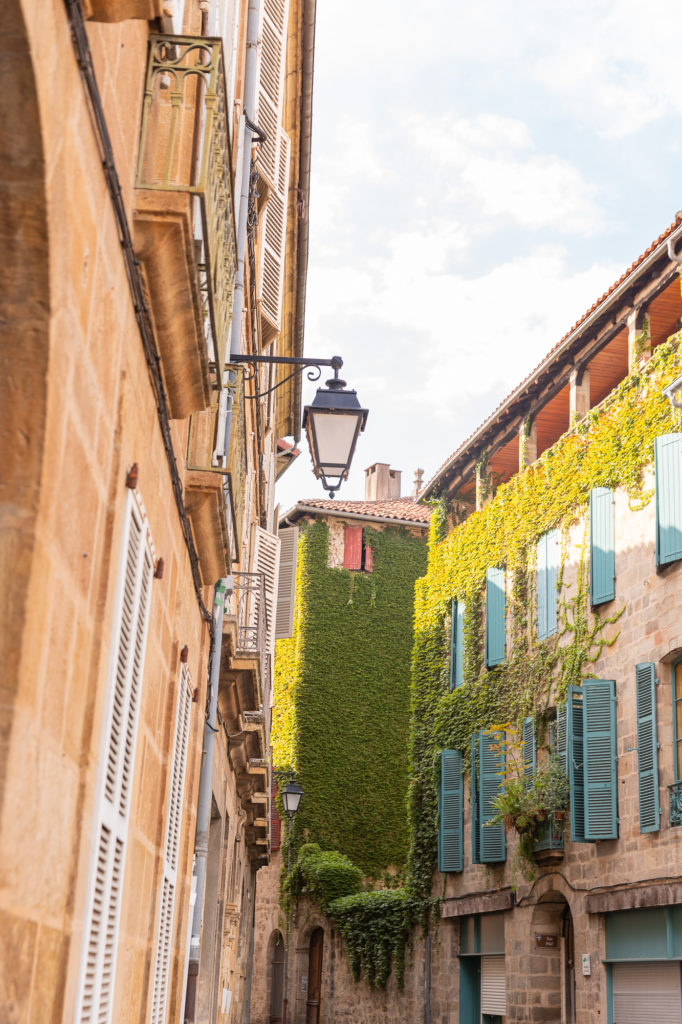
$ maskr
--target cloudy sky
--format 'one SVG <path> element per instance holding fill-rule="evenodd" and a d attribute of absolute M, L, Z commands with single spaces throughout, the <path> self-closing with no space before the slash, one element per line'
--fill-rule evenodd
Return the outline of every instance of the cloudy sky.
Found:
<path fill-rule="evenodd" d="M 425 469 L 425 480 L 670 222 L 681 205 L 682 87 L 679 74 L 682 9 L 675 0 L 575 0 L 568 6 L 537 0 L 409 0 L 319 0 L 315 64 L 310 256 L 305 339 L 306 355 L 343 356 L 345 377 L 370 412 L 342 498 L 363 498 L 364 468 L 377 460 L 403 471 L 403 493 L 409 493 L 416 466 Z M 277 486 L 277 498 L 283 510 L 305 497 L 326 496 L 311 472 L 306 441 L 301 456 Z M 314 385 L 304 389 L 304 401 L 312 401 Z"/>

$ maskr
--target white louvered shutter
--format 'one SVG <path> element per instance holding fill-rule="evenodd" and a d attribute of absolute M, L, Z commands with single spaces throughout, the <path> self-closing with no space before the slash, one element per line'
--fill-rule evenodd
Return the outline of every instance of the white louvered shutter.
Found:
<path fill-rule="evenodd" d="M 664 962 L 617 963 L 612 965 L 613 1024 L 682 1024 L 682 999 L 680 983 L 680 965 L 678 961 Z"/>
<path fill-rule="evenodd" d="M 172 940 L 174 908 L 177 883 L 177 870 L 180 839 L 184 785 L 189 735 L 192 694 L 191 680 L 187 667 L 185 663 L 181 666 L 169 784 L 168 806 L 164 842 L 163 877 L 157 935 L 150 1024 L 163 1024 L 166 1018 L 168 985 Z"/>
<path fill-rule="evenodd" d="M 76 1017 L 77 1024 L 111 1024 L 113 993 L 120 917 L 122 888 L 143 669 L 149 616 L 153 562 L 144 523 L 133 496 L 128 492 L 116 594 L 100 761 L 101 765 L 95 804 L 94 839 L 84 926 Z"/>
<path fill-rule="evenodd" d="M 257 526 L 254 530 L 254 571 L 263 573 L 265 578 L 265 595 L 267 618 L 267 650 L 270 655 L 274 655 L 275 628 L 275 618 L 277 603 L 278 584 L 280 553 L 280 539 Z"/>
<path fill-rule="evenodd" d="M 258 123 L 267 133 L 267 140 L 260 148 L 258 159 L 259 165 L 272 187 L 262 221 L 260 275 L 261 310 L 263 318 L 263 338 L 266 343 L 279 333 L 281 322 L 289 169 L 290 141 L 282 126 L 285 72 L 286 68 L 286 42 L 288 15 L 288 0 L 264 0 L 262 7 L 258 102 Z"/>
<path fill-rule="evenodd" d="M 506 1007 L 505 955 L 487 955 L 481 957 L 481 1014 L 506 1015 Z"/>
<path fill-rule="evenodd" d="M 281 530 L 279 537 L 281 542 L 275 630 L 275 639 L 290 638 L 293 634 L 296 576 L 299 531 L 297 526 Z"/>

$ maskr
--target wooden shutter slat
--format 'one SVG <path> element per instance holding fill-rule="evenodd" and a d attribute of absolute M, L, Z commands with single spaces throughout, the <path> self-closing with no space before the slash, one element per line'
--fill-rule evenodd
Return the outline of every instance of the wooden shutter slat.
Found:
<path fill-rule="evenodd" d="M 538 617 L 537 630 L 538 638 L 542 640 L 557 632 L 557 603 L 558 597 L 556 588 L 558 577 L 559 547 L 559 536 L 557 530 L 552 530 L 541 536 L 537 545 L 537 597 Z"/>
<path fill-rule="evenodd" d="M 506 842 L 503 824 L 488 825 L 496 813 L 493 802 L 504 787 L 505 755 L 504 742 L 499 733 L 482 731 L 480 735 L 479 767 L 480 775 L 480 849 L 481 863 L 496 863 L 506 860 Z"/>
<path fill-rule="evenodd" d="M 660 827 L 660 812 L 658 778 L 658 753 L 656 707 L 656 686 L 655 665 L 650 662 L 636 665 L 637 750 L 638 760 L 639 819 L 641 833 L 658 831 Z"/>
<path fill-rule="evenodd" d="M 584 775 L 583 701 L 583 692 L 581 687 L 570 685 L 565 708 L 566 734 L 566 757 L 570 794 L 570 837 L 572 842 L 585 842 Z"/>
<path fill-rule="evenodd" d="M 279 577 L 280 539 L 257 526 L 254 529 L 254 567 L 256 572 L 263 573 L 265 585 L 265 598 L 267 622 L 267 649 L 270 654 L 274 656 L 275 632 L 275 623 Z"/>
<path fill-rule="evenodd" d="M 682 434 L 675 433 L 659 436 L 655 440 L 656 512 L 656 564 L 661 566 L 682 558 Z"/>
<path fill-rule="evenodd" d="M 280 530 L 279 536 L 281 541 L 277 598 L 275 633 L 275 639 L 282 639 L 292 637 L 293 633 L 298 544 L 299 531 L 297 526 Z"/>
<path fill-rule="evenodd" d="M 351 525 L 347 524 L 345 528 L 344 567 L 350 570 L 360 570 L 362 562 L 362 526 Z"/>
<path fill-rule="evenodd" d="M 590 496 L 590 600 L 593 607 L 614 599 L 615 589 L 614 492 L 609 488 L 600 487 L 591 489 Z"/>
<path fill-rule="evenodd" d="M 450 691 L 463 684 L 463 633 L 465 606 L 464 602 L 454 599 L 451 608 L 451 643 L 450 666 Z"/>
<path fill-rule="evenodd" d="M 479 800 L 479 740 L 480 734 L 476 731 L 471 738 L 471 821 L 472 843 L 472 863 L 477 864 L 481 863 L 480 848 L 480 823 Z"/>
<path fill-rule="evenodd" d="M 487 569 L 486 578 L 486 665 L 491 668 L 505 661 L 506 632 L 505 611 L 505 571 L 497 567 Z"/>
<path fill-rule="evenodd" d="M 536 748 L 535 725 L 533 717 L 528 717 L 523 720 L 522 729 L 523 751 L 523 773 L 526 786 L 530 786 L 536 774 Z"/>
<path fill-rule="evenodd" d="M 543 534 L 539 539 L 537 545 L 537 569 L 536 574 L 537 596 L 537 634 L 539 639 L 546 639 L 548 632 L 547 617 L 548 613 L 547 604 L 547 534 Z"/>
<path fill-rule="evenodd" d="M 443 750 L 441 754 L 441 776 L 439 794 L 439 871 L 444 872 L 458 872 L 463 870 L 463 785 L 461 752 L 454 750 Z"/>
<path fill-rule="evenodd" d="M 618 838 L 617 807 L 616 732 L 614 682 L 610 680 L 584 679 L 583 684 L 583 710 L 585 813 L 585 838 L 589 840 Z"/>

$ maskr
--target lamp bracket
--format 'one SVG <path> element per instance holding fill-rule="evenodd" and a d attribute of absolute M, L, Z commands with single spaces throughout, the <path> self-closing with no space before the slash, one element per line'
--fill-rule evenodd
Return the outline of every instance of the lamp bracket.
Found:
<path fill-rule="evenodd" d="M 244 354 L 235 354 L 230 356 L 230 362 L 235 363 L 246 364 L 252 369 L 250 373 L 245 374 L 245 379 L 249 380 L 253 378 L 259 365 L 273 365 L 294 366 L 294 370 L 272 387 L 265 391 L 258 392 L 258 395 L 247 395 L 249 399 L 265 397 L 276 390 L 297 375 L 307 370 L 307 379 L 312 382 L 319 380 L 322 372 L 322 367 L 332 367 L 335 376 L 325 383 L 331 390 L 338 390 L 346 387 L 346 382 L 339 378 L 339 371 L 344 363 L 340 356 L 334 356 L 330 359 L 307 357 L 292 357 Z"/>

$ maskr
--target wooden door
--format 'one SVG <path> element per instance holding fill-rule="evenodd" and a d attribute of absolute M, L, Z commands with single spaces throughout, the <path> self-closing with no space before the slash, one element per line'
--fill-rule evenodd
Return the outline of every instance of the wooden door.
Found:
<path fill-rule="evenodd" d="M 316 928 L 312 933 L 310 938 L 308 976 L 308 990 L 306 1018 L 306 1024 L 320 1024 L 320 1010 L 322 982 L 322 966 L 324 935 L 323 928 Z"/>

